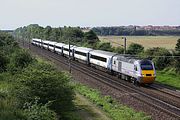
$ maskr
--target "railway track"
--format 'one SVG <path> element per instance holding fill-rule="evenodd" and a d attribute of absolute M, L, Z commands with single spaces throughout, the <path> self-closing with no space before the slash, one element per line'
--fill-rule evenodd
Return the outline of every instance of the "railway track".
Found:
<path fill-rule="evenodd" d="M 147 86 L 158 91 L 162 92 L 166 94 L 168 94 L 179 99 L 180 99 L 180 91 L 172 89 L 172 90 L 161 86 L 157 84 L 154 84 L 150 86 Z"/>
<path fill-rule="evenodd" d="M 145 92 L 141 90 L 139 90 L 143 88 L 134 87 L 128 83 L 128 85 L 122 81 L 120 82 L 116 80 L 118 79 L 112 79 L 112 76 L 101 74 L 95 70 L 93 68 L 93 70 L 88 67 L 84 66 L 83 67 L 81 63 L 79 63 L 72 61 L 72 69 L 78 70 L 79 71 L 109 86 L 120 91 L 122 91 L 127 94 L 138 100 L 162 111 L 178 119 L 180 119 L 180 108 L 176 106 L 178 105 L 171 104 L 166 101 L 162 100 L 150 95 Z M 56 54 L 49 54 L 47 50 L 42 50 L 44 55 L 50 57 L 50 58 L 62 63 L 66 65 L 70 65 L 66 62 L 68 61 L 63 59 L 65 58 L 60 58 L 63 57 Z M 164 91 L 154 88 L 151 86 L 154 90 L 161 92 L 165 94 L 174 97 L 178 102 L 179 100 L 180 96 L 173 94 L 174 93 Z M 146 89 L 148 88 L 144 88 L 142 89 Z M 33 45 L 32 47 L 34 47 Z"/>

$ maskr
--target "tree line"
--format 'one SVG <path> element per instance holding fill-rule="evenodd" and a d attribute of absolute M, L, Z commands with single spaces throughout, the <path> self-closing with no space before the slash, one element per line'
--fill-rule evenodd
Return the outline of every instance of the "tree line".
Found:
<path fill-rule="evenodd" d="M 113 35 L 118 36 L 154 36 L 171 35 L 176 36 L 180 35 L 180 31 L 179 29 L 173 30 L 148 30 L 140 29 L 136 29 L 136 27 L 130 27 L 132 28 L 124 27 L 95 27 L 91 29 L 98 35 L 103 36 Z"/>
<path fill-rule="evenodd" d="M 27 39 L 38 38 L 53 41 L 67 43 L 68 43 L 69 39 L 70 41 L 73 44 L 79 44 L 79 45 L 87 43 L 89 44 L 93 44 L 97 42 L 99 40 L 95 33 L 91 30 L 90 31 L 85 33 L 78 27 L 65 27 L 67 26 L 57 28 L 53 28 L 50 26 L 45 27 L 45 28 L 40 26 L 37 24 L 32 24 L 27 26 L 21 27 L 16 29 L 13 33 L 14 36 L 20 38 L 25 38 Z"/>

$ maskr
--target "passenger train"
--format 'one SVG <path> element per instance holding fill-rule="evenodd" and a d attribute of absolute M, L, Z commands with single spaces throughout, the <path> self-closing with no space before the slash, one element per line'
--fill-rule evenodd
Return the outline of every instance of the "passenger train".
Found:
<path fill-rule="evenodd" d="M 156 75 L 155 67 L 153 62 L 149 60 L 143 59 L 136 59 L 127 55 L 116 54 L 116 53 L 99 50 L 95 50 L 90 48 L 80 47 L 71 45 L 70 48 L 70 56 L 75 60 L 81 61 L 88 65 L 93 66 L 100 68 L 102 68 L 108 71 L 109 71 L 120 78 L 128 81 L 132 81 L 135 84 L 151 84 L 155 81 Z M 32 44 L 43 48 L 64 56 L 69 56 L 69 45 L 63 43 L 59 43 L 45 40 L 37 39 L 33 38 L 31 42 Z"/>

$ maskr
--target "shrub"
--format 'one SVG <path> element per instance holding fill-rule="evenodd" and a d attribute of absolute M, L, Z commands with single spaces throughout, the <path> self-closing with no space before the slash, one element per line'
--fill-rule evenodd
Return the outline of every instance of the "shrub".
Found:
<path fill-rule="evenodd" d="M 25 69 L 21 75 L 22 76 L 18 81 L 16 88 L 15 96 L 17 96 L 22 106 L 25 102 L 30 102 L 34 100 L 37 96 L 39 99 L 39 101 L 38 102 L 43 104 L 43 105 L 49 102 L 51 102 L 51 104 L 49 106 L 50 108 L 61 115 L 62 114 L 72 109 L 73 105 L 72 99 L 73 101 L 74 97 L 74 93 L 72 89 L 73 88 L 69 86 L 70 77 L 64 73 L 62 72 L 53 71 L 51 66 L 50 69 L 47 68 L 48 64 L 43 64 L 39 63 L 28 67 L 28 68 Z"/>
<path fill-rule="evenodd" d="M 168 67 L 171 63 L 171 58 L 166 56 L 172 56 L 171 54 L 167 49 L 163 48 L 155 47 L 157 48 L 151 48 L 146 50 L 144 54 L 144 55 L 150 59 L 152 59 L 155 64 L 156 69 L 162 70 L 163 69 L 166 67 Z"/>
<path fill-rule="evenodd" d="M 175 49 L 180 55 L 180 39 L 178 39 Z"/>
<path fill-rule="evenodd" d="M 25 120 L 26 117 L 25 116 L 23 111 L 17 108 L 16 104 L 15 106 L 16 101 L 15 103 L 16 100 L 11 98 L 4 98 L 0 97 L 0 120 Z"/>
<path fill-rule="evenodd" d="M 10 64 L 8 66 L 8 70 L 12 73 L 16 73 L 16 72 L 21 70 L 26 67 L 31 63 L 32 63 L 34 59 L 33 58 L 28 51 L 21 49 L 18 50 L 12 54 L 10 61 Z"/>
<path fill-rule="evenodd" d="M 111 44 L 109 43 L 111 42 L 100 42 L 96 44 L 96 48 L 94 48 L 100 50 L 109 51 L 111 52 L 115 49 L 113 49 Z"/>
<path fill-rule="evenodd" d="M 116 47 L 114 50 L 115 53 L 123 54 L 124 52 L 124 48 L 120 47 Z"/>
<path fill-rule="evenodd" d="M 10 45 L 16 45 L 16 43 L 12 35 L 8 34 L 9 33 L 1 32 L 0 30 L 0 47 Z"/>
<path fill-rule="evenodd" d="M 84 36 L 85 40 L 90 44 L 93 44 L 99 42 L 99 39 L 95 32 L 94 33 L 91 29 L 90 31 L 85 33 Z"/>
<path fill-rule="evenodd" d="M 177 57 L 175 60 L 175 65 L 176 71 L 179 75 L 180 73 L 180 57 Z"/>
<path fill-rule="evenodd" d="M 43 105 L 39 104 L 38 103 L 37 99 L 34 103 L 26 103 L 25 106 L 26 109 L 24 111 L 27 118 L 27 120 L 57 120 L 57 118 L 56 113 L 48 108 L 48 104 Z"/>
<path fill-rule="evenodd" d="M 132 55 L 136 55 L 144 51 L 144 47 L 142 45 L 134 43 L 130 44 L 127 50 L 127 53 Z"/>
<path fill-rule="evenodd" d="M 31 55 L 25 50 L 21 49 L 23 50 L 19 50 L 18 52 L 13 55 L 13 60 L 15 67 L 19 67 L 22 68 L 27 67 L 29 63 L 31 63 L 33 59 Z"/>
<path fill-rule="evenodd" d="M 175 49 L 177 53 L 176 55 L 178 56 L 175 60 L 175 64 L 176 72 L 179 73 L 180 73 L 180 56 L 179 58 L 180 54 L 180 39 L 178 39 Z"/>
<path fill-rule="evenodd" d="M 0 54 L 0 72 L 1 72 L 5 71 L 9 60 L 8 59 L 1 51 Z"/>

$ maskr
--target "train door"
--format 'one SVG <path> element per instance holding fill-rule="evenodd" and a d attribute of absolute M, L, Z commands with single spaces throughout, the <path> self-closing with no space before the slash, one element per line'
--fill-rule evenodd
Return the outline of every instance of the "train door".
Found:
<path fill-rule="evenodd" d="M 122 66 L 122 62 L 118 62 L 118 71 L 121 71 Z"/>
<path fill-rule="evenodd" d="M 137 78 L 139 73 L 138 69 L 138 65 L 136 64 L 134 64 L 134 77 Z"/>

